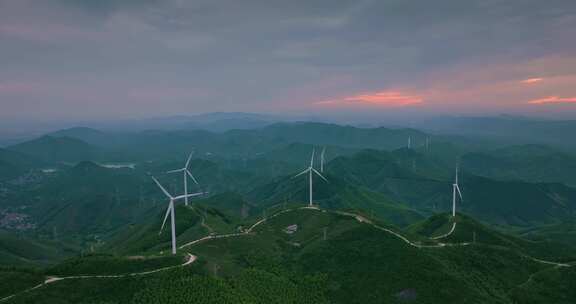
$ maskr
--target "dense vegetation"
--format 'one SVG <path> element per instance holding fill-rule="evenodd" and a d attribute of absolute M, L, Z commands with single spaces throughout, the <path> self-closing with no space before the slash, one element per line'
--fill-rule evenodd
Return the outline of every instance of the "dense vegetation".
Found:
<path fill-rule="evenodd" d="M 518 146 L 501 148 L 449 138 L 436 138 L 430 146 L 423 144 L 429 135 L 412 129 L 366 129 L 315 123 L 281 123 L 258 129 L 233 130 L 220 133 L 196 130 L 109 133 L 84 128 L 61 131 L 0 151 L 0 260 L 0 265 L 10 266 L 0 271 L 0 298 L 35 286 L 52 276 L 91 275 L 121 275 L 116 278 L 89 278 L 60 280 L 14 297 L 9 303 L 457 303 L 574 303 L 573 267 L 556 267 L 541 260 L 570 263 L 576 260 L 574 216 L 576 212 L 576 189 L 570 186 L 576 178 L 571 172 L 575 157 L 569 152 L 541 146 Z M 168 200 L 150 179 L 150 174 L 158 177 L 172 195 L 183 193 L 182 176 L 165 174 L 169 170 L 181 167 L 193 141 L 197 148 L 189 167 L 201 184 L 189 183 L 189 192 L 206 191 L 210 194 L 192 199 L 189 207 L 176 202 L 176 233 L 179 246 L 210 235 L 239 234 L 233 237 L 213 239 L 180 249 L 177 257 L 168 256 L 170 245 L 170 227 L 159 233 Z M 314 177 L 314 202 L 325 210 L 294 210 L 308 202 L 308 177 L 292 178 L 309 164 L 312 149 L 316 147 L 316 166 L 319 170 L 319 145 L 328 146 L 323 174 L 329 182 Z M 460 186 L 465 200 L 459 201 L 457 218 L 449 217 L 456 159 L 461 156 Z M 128 275 L 182 264 L 187 252 L 199 258 L 191 265 L 145 275 Z M 458 224 L 455 232 L 439 241 L 429 239 L 449 231 L 454 220 Z M 456 246 L 419 248 L 414 244 L 439 245 L 442 241 Z M 399 233 L 414 243 L 409 244 L 388 231 Z M 412 138 L 413 148 L 405 148 L 407 136 Z M 562 167 L 556 175 L 549 166 Z M 259 222 L 249 234 L 245 229 Z M 349 212 L 364 216 L 355 220 Z M 358 220 L 376 223 L 377 227 Z"/>
<path fill-rule="evenodd" d="M 40 284 L 45 280 L 41 272 L 36 270 L 26 269 L 2 268 L 0 271 L 0 298 L 3 298 L 7 296 L 11 295 Z"/>
<path fill-rule="evenodd" d="M 50 276 L 64 276 L 87 275 L 113 275 L 142 272 L 179 265 L 183 262 L 183 257 L 179 256 L 153 257 L 136 256 L 123 258 L 99 254 L 101 255 L 91 255 L 83 257 L 73 258 L 46 269 L 45 273 Z"/>

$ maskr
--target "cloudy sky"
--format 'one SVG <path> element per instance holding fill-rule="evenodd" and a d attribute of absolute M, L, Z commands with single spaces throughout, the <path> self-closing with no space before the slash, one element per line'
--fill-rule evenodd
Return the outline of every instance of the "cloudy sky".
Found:
<path fill-rule="evenodd" d="M 422 113 L 572 113 L 576 113 L 576 1 L 568 0 L 217 0 L 0 0 L 0 119 L 122 118 L 145 117 L 218 111 L 239 111 L 277 113 L 344 113 L 352 111 Z"/>

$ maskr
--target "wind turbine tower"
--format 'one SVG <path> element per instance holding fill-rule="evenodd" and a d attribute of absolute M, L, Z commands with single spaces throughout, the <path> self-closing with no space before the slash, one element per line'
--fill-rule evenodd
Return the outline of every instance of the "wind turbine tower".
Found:
<path fill-rule="evenodd" d="M 456 215 L 456 206 L 457 194 L 460 198 L 461 201 L 462 199 L 462 194 L 459 187 L 458 180 L 458 174 L 459 168 L 457 164 L 456 168 L 455 177 L 455 181 L 453 184 L 453 196 L 452 213 L 452 217 L 455 217 Z"/>
<path fill-rule="evenodd" d="M 185 205 L 188 206 L 188 177 L 190 177 L 195 184 L 199 186 L 199 184 L 196 179 L 188 169 L 193 153 L 194 152 L 191 152 L 186 162 L 184 167 L 182 168 L 169 171 L 167 173 L 171 174 L 172 173 L 178 173 L 182 172 L 183 176 Z"/>
<path fill-rule="evenodd" d="M 410 149 L 411 147 L 411 136 L 408 137 L 407 148 Z"/>
<path fill-rule="evenodd" d="M 313 150 L 313 151 L 309 167 L 300 173 L 293 177 L 294 178 L 298 177 L 302 175 L 307 174 L 309 175 L 309 206 L 312 207 L 313 205 L 313 175 L 316 174 L 320 177 L 327 182 L 329 181 L 319 172 L 312 166 L 314 166 L 314 162 L 315 150 Z"/>
<path fill-rule="evenodd" d="M 157 185 L 168 198 L 169 199 L 169 203 L 159 234 L 161 234 L 163 230 L 169 215 L 170 215 L 171 219 L 171 234 L 172 250 L 172 254 L 176 254 L 176 242 L 175 219 L 175 213 L 174 202 L 180 199 L 202 195 L 205 193 L 199 193 L 182 195 L 174 197 L 163 187 L 155 177 L 151 177 Z"/>

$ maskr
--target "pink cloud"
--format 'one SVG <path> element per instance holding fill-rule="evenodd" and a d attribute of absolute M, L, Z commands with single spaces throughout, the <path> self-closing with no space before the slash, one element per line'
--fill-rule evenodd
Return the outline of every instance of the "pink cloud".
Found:
<path fill-rule="evenodd" d="M 532 100 L 527 103 L 532 104 L 559 104 L 572 103 L 576 103 L 576 97 L 566 97 L 550 96 L 544 98 Z"/>
<path fill-rule="evenodd" d="M 522 80 L 521 83 L 524 84 L 535 84 L 543 81 L 545 79 L 543 78 L 527 78 L 529 79 Z"/>
<path fill-rule="evenodd" d="M 391 91 L 385 90 L 376 92 L 360 94 L 341 98 L 320 101 L 313 104 L 318 105 L 370 105 L 392 107 L 402 107 L 420 104 L 424 102 L 424 98 L 420 95 L 398 91 Z"/>

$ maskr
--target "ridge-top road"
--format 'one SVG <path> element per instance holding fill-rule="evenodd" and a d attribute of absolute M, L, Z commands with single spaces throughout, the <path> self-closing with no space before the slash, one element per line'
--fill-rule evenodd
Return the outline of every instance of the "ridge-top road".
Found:
<path fill-rule="evenodd" d="M 170 266 L 148 271 L 113 275 L 87 275 L 65 276 L 47 276 L 44 282 L 31 288 L 25 290 L 0 299 L 0 302 L 3 302 L 15 297 L 15 296 L 26 293 L 56 282 L 66 280 L 83 279 L 106 278 L 119 278 L 139 276 L 149 275 L 152 274 L 173 269 L 187 266 L 193 263 L 197 260 L 197 256 L 189 253 L 188 252 L 186 261 L 180 265 Z"/>

